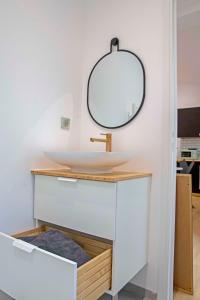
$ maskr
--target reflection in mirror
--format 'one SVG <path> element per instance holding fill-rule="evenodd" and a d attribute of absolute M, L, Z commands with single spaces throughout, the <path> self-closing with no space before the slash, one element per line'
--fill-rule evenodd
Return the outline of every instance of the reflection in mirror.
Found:
<path fill-rule="evenodd" d="M 111 41 L 111 51 L 100 59 L 93 68 L 88 81 L 88 109 L 91 116 L 95 122 L 104 127 L 109 128 L 117 128 L 123 126 L 131 121 L 138 113 L 143 105 L 145 94 L 145 77 L 144 68 L 139 58 L 131 52 L 127 50 L 119 50 L 119 40 L 116 38 Z M 117 45 L 117 50 L 113 48 Z"/>

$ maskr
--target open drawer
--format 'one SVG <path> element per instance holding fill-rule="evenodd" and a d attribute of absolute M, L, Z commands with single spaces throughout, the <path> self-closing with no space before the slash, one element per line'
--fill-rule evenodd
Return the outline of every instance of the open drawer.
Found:
<path fill-rule="evenodd" d="M 71 238 L 81 246 L 93 259 L 78 268 L 76 263 L 19 240 L 18 238 L 25 236 L 33 236 L 52 228 L 54 227 L 42 226 L 38 228 L 11 236 L 0 233 L 0 289 L 16 300 L 53 300 L 57 299 L 62 300 L 94 300 L 98 298 L 111 288 L 112 250 L 112 245 L 102 241 L 63 229 L 62 232 Z"/>

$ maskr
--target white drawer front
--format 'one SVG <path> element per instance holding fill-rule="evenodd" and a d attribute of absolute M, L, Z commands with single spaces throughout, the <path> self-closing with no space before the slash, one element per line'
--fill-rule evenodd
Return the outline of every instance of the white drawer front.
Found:
<path fill-rule="evenodd" d="M 46 176 L 37 175 L 39 176 L 35 176 L 35 190 L 34 213 L 34 218 L 41 220 L 76 230 L 93 235 L 113 240 L 115 239 L 115 224 L 116 202 L 116 183 L 109 183 L 96 181 L 80 180 Z"/>
<path fill-rule="evenodd" d="M 62 300 L 68 299 L 72 300 L 76 300 L 77 274 L 77 268 L 76 263 L 60 257 L 18 240 L 2 233 L 0 233 L 0 289 L 16 300 L 45 300 L 43 299 L 53 300 L 57 299 Z"/>

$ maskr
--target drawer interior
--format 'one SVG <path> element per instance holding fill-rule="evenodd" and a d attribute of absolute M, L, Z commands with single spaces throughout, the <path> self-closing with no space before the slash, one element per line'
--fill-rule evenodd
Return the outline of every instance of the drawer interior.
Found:
<path fill-rule="evenodd" d="M 93 300 L 97 299 L 101 296 L 107 291 L 111 288 L 112 272 L 112 245 L 107 242 L 95 239 L 96 238 L 85 236 L 84 234 L 75 232 L 65 229 L 59 229 L 52 226 L 42 225 L 40 227 L 13 235 L 14 238 L 18 238 L 28 236 L 36 236 L 41 233 L 53 229 L 59 230 L 64 234 L 72 239 L 84 249 L 92 258 L 90 261 L 81 266 L 77 270 L 77 300 Z"/>

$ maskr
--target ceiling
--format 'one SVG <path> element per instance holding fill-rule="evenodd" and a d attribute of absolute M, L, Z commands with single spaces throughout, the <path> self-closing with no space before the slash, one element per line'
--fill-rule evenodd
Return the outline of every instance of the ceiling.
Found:
<path fill-rule="evenodd" d="M 177 37 L 178 45 L 177 43 L 178 51 L 177 55 L 178 61 L 178 81 L 184 83 L 196 84 L 200 84 L 200 57 L 199 59 L 200 53 L 200 0 L 196 1 L 190 0 L 178 0 L 178 33 Z"/>

